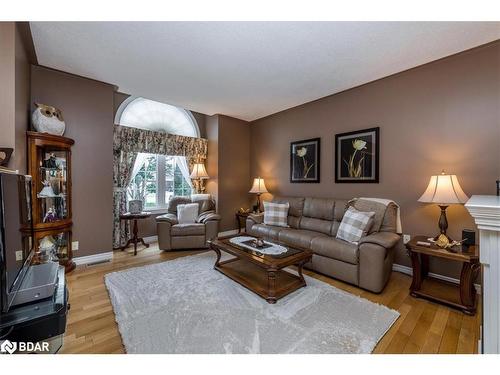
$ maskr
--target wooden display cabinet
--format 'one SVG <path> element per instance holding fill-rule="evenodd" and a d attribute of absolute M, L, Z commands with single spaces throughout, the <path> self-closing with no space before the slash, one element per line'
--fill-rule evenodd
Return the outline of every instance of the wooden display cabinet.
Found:
<path fill-rule="evenodd" d="M 72 196 L 71 173 L 71 146 L 75 143 L 72 139 L 51 134 L 28 131 L 27 135 L 28 149 L 28 172 L 32 177 L 33 184 L 32 189 L 32 197 L 33 207 L 32 214 L 35 246 L 36 250 L 35 262 L 41 263 L 57 257 L 60 264 L 65 266 L 66 272 L 71 272 L 75 268 L 71 246 L 72 242 L 72 213 L 71 200 Z"/>

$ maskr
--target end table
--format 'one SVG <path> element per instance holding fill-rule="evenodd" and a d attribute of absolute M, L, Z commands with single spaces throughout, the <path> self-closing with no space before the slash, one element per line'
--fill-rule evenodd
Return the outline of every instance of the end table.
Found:
<path fill-rule="evenodd" d="M 449 249 L 442 249 L 432 243 L 430 247 L 417 244 L 418 241 L 429 242 L 425 236 L 416 236 L 405 245 L 411 258 L 413 271 L 413 278 L 410 290 L 410 295 L 414 297 L 420 297 L 455 308 L 462 310 L 465 314 L 474 315 L 476 311 L 477 305 L 476 291 L 473 282 L 480 269 L 478 246 L 470 246 L 464 249 L 460 246 Z M 462 268 L 459 287 L 453 284 L 439 280 L 433 280 L 433 285 L 427 286 L 425 280 L 430 278 L 428 275 L 430 257 L 440 258 L 445 260 L 454 261 L 462 263 Z M 448 288 L 444 294 L 440 285 L 447 284 Z M 452 293 L 449 292 L 451 287 Z"/>
<path fill-rule="evenodd" d="M 235 214 L 238 227 L 238 234 L 240 234 L 245 227 L 246 225 L 246 220 L 250 213 L 248 212 L 236 212 L 236 214 Z"/>
<path fill-rule="evenodd" d="M 145 243 L 142 237 L 138 237 L 138 230 L 137 221 L 143 219 L 149 218 L 151 216 L 151 212 L 132 213 L 128 212 L 120 215 L 120 219 L 125 221 L 129 220 L 133 220 L 133 236 L 127 242 L 124 246 L 120 248 L 122 251 L 126 248 L 132 243 L 134 244 L 134 256 L 138 255 L 137 254 L 137 245 L 140 241 L 147 249 L 150 245 Z"/>

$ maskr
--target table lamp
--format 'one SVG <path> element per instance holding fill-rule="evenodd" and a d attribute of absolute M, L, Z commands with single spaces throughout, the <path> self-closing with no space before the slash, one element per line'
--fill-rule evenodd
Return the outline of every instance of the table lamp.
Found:
<path fill-rule="evenodd" d="M 445 174 L 444 169 L 441 174 L 432 176 L 431 177 L 427 189 L 417 201 L 427 203 L 437 203 L 441 210 L 441 213 L 438 224 L 441 233 L 435 237 L 434 240 L 438 239 L 440 235 L 444 235 L 450 242 L 452 241 L 446 233 L 448 227 L 448 223 L 446 215 L 446 208 L 451 204 L 463 204 L 469 199 L 461 188 L 456 175 L 451 175 Z"/>
<path fill-rule="evenodd" d="M 256 203 L 257 208 L 256 212 L 258 213 L 262 212 L 260 210 L 261 203 L 260 202 L 260 195 L 263 193 L 267 193 L 268 191 L 262 178 L 259 177 L 254 179 L 253 184 L 249 192 L 249 193 L 253 193 L 257 194 L 257 205 Z"/>
<path fill-rule="evenodd" d="M 203 180 L 209 178 L 204 163 L 195 163 L 193 167 L 193 169 L 190 175 L 190 178 L 194 180 L 193 181 L 195 186 L 196 193 L 201 194 L 206 189 L 203 185 Z"/>

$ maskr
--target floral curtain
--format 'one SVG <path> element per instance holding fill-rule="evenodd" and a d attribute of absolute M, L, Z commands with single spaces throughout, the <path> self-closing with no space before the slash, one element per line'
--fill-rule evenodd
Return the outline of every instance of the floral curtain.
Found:
<path fill-rule="evenodd" d="M 127 186 L 129 185 L 131 178 L 133 169 L 137 155 L 137 153 L 114 150 L 113 155 L 113 169 L 114 167 L 113 176 L 114 181 L 113 200 L 114 227 L 113 232 L 113 248 L 118 248 L 124 245 L 129 237 L 130 233 L 129 223 L 126 222 L 122 224 L 119 215 L 127 211 Z"/>
<path fill-rule="evenodd" d="M 195 162 L 206 160 L 207 153 L 207 140 L 202 138 L 198 138 L 171 134 L 117 125 L 114 125 L 113 153 L 114 157 L 114 220 L 113 243 L 115 248 L 124 244 L 130 233 L 128 225 L 120 226 L 119 214 L 127 211 L 127 202 L 126 191 L 129 183 L 136 158 L 138 153 L 145 153 L 160 154 L 172 156 L 185 156 L 191 171 Z"/>

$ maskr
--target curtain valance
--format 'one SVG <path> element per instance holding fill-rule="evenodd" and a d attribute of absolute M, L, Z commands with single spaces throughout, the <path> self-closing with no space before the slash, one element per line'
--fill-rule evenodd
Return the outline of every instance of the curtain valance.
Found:
<path fill-rule="evenodd" d="M 190 159 L 206 159 L 207 153 L 207 139 L 177 135 L 117 125 L 115 125 L 114 132 L 113 147 L 115 151 L 142 153 L 162 154 L 172 156 L 184 156 Z"/>

